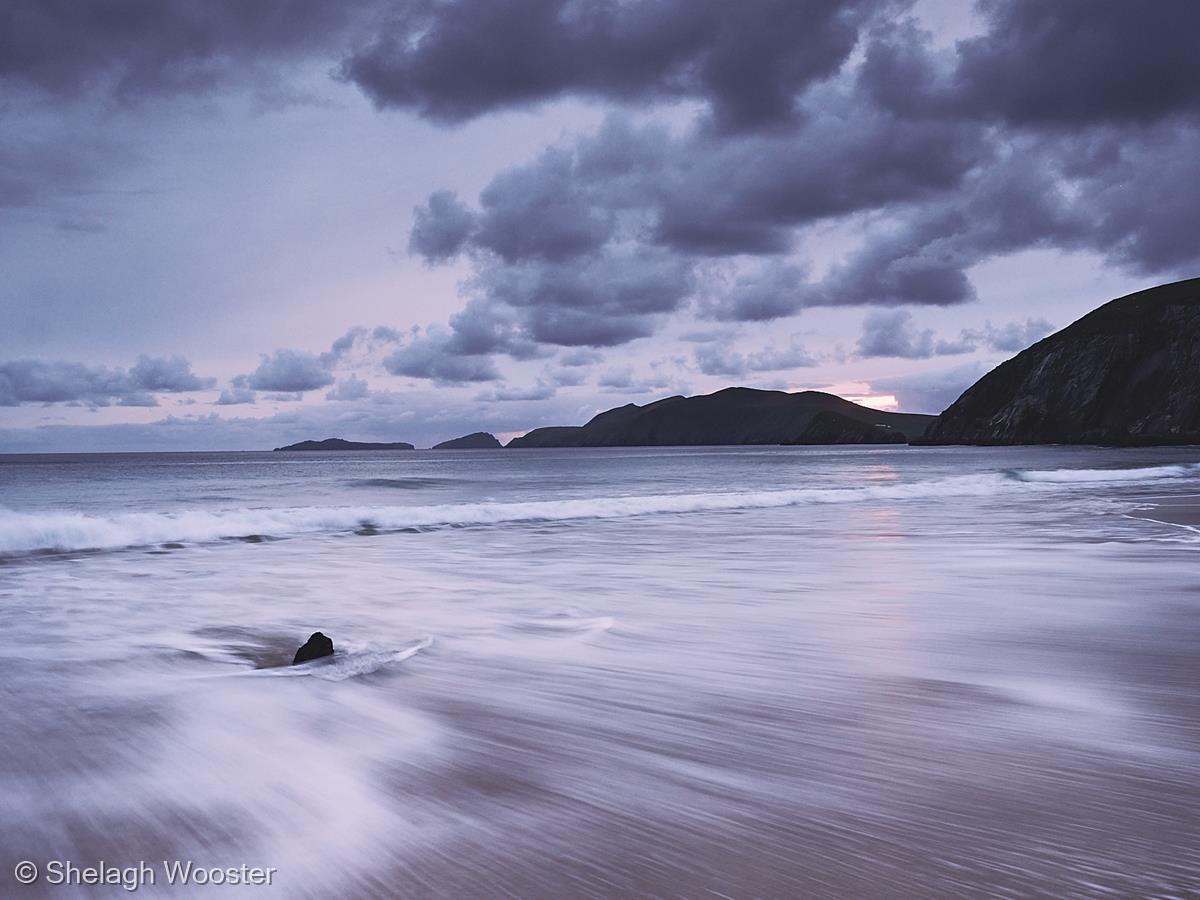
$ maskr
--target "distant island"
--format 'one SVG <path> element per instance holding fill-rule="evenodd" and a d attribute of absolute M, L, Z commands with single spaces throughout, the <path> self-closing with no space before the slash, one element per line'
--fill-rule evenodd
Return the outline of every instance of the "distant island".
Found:
<path fill-rule="evenodd" d="M 1151 288 L 1108 302 L 1065 328 L 1031 346 L 985 375 L 943 412 L 919 442 L 933 444 L 1098 444 L 1124 446 L 1200 443 L 1200 277 Z"/>
<path fill-rule="evenodd" d="M 436 444 L 432 449 L 436 450 L 455 449 L 498 449 L 503 446 L 492 434 L 485 432 L 476 432 L 471 434 Z"/>
<path fill-rule="evenodd" d="M 584 425 L 538 428 L 507 443 L 509 448 L 819 444 L 902 444 L 923 435 L 935 416 L 886 412 L 865 407 L 831 394 L 814 391 L 792 393 L 732 387 L 711 394 L 689 397 L 675 396 L 641 406 L 630 404 L 600 413 Z"/>
<path fill-rule="evenodd" d="M 274 448 L 274 452 L 295 451 L 359 451 L 382 450 L 415 450 L 414 446 L 410 443 L 398 442 L 386 443 L 360 442 L 350 441 L 339 438 L 331 438 L 319 441 L 308 440 L 286 446 Z"/>

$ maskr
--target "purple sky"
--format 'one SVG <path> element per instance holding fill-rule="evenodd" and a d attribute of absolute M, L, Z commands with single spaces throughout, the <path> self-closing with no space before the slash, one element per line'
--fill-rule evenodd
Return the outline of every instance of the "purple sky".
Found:
<path fill-rule="evenodd" d="M 1116 295 L 1200 273 L 1200 5 L 1190 0 L 1015 0 L 978 3 L 885 0 L 384 2 L 124 0 L 0 0 L 0 450 L 250 449 L 327 436 L 428 444 L 479 429 L 505 436 L 545 424 L 579 424 L 603 408 L 734 385 L 787 389 L 817 388 L 907 411 L 938 412 L 994 364 Z"/>

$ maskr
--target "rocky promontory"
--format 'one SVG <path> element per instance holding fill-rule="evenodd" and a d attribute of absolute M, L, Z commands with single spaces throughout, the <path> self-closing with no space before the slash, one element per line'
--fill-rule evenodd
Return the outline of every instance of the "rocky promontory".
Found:
<path fill-rule="evenodd" d="M 439 443 L 433 446 L 433 450 L 458 449 L 497 449 L 503 446 L 492 434 L 484 432 L 476 432 L 471 434 Z"/>
<path fill-rule="evenodd" d="M 1200 443 L 1200 278 L 1163 285 L 1113 300 L 1013 357 L 984 376 L 939 416 L 920 443 L 953 444 L 1047 444 L 1161 445 Z"/>

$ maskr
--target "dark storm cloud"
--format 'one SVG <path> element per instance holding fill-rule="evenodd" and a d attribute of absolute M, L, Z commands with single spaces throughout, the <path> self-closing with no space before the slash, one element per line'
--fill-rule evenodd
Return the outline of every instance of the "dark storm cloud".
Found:
<path fill-rule="evenodd" d="M 305 392 L 333 384 L 334 377 L 322 359 L 315 355 L 294 350 L 282 349 L 270 355 L 264 355 L 258 367 L 247 376 L 246 386 L 253 390 L 288 393 Z"/>
<path fill-rule="evenodd" d="M 859 26 L 871 12 L 898 4 L 852 0 L 761 0 L 747 7 L 718 0 L 670 0 L 642 3 L 559 0 L 513 0 L 507 3 L 414 2 L 397 9 L 375 39 L 344 61 L 342 75 L 357 84 L 381 107 L 407 108 L 440 122 L 460 122 L 489 112 L 574 95 L 635 102 L 694 98 L 708 103 L 718 124 L 725 129 L 743 129 L 776 123 L 793 116 L 795 97 L 811 83 L 835 73 L 856 43 Z"/>
<path fill-rule="evenodd" d="M 801 115 L 736 116 L 737 129 L 712 129 L 703 117 L 679 134 L 612 116 L 595 134 L 549 150 L 525 166 L 500 173 L 480 195 L 478 213 L 458 204 L 414 228 L 413 247 L 434 261 L 466 248 L 474 258 L 476 305 L 519 310 L 515 327 L 535 343 L 615 345 L 653 333 L 660 321 L 636 308 L 602 275 L 633 248 L 657 245 L 676 267 L 675 290 L 659 312 L 675 311 L 695 299 L 700 314 L 721 321 L 767 321 L 793 315 L 808 306 L 953 306 L 977 299 L 969 270 L 987 259 L 1032 248 L 1095 252 L 1110 263 L 1147 276 L 1183 274 L 1200 263 L 1192 236 L 1200 225 L 1200 209 L 1191 200 L 1200 190 L 1200 130 L 1186 118 L 1200 109 L 1200 79 L 1187 77 L 1197 64 L 1184 39 L 1173 36 L 1157 48 L 1132 28 L 1133 6 L 1116 3 L 1017 4 L 983 6 L 988 32 L 949 51 L 932 51 L 927 37 L 911 23 L 877 16 L 866 25 L 862 65 L 830 80 L 803 81 L 807 94 L 780 75 L 771 96 L 791 90 Z M 373 83 L 377 100 L 453 120 L 514 103 L 580 91 L 643 98 L 680 88 L 658 70 L 623 69 L 620 78 L 651 78 L 652 86 L 626 94 L 576 74 L 550 74 L 511 91 L 474 78 L 495 62 L 455 69 L 454 89 L 442 94 L 430 87 L 446 62 L 470 55 L 462 8 L 451 4 L 421 14 L 396 34 L 421 34 L 400 49 L 379 45 L 363 57 L 385 65 L 390 78 Z M 809 281 L 803 261 L 787 257 L 810 228 L 859 216 L 867 239 L 818 281 Z M 527 21 L 494 32 L 514 50 L 590 28 L 603 18 L 580 22 L 556 3 L 532 5 Z M 1151 12 L 1147 35 L 1159 35 L 1173 23 L 1185 34 L 1199 7 L 1167 2 Z M 939 347 L 902 331 L 889 347 L 881 332 L 863 348 L 917 359 Z M 1132 81 L 1108 96 L 1089 82 L 1087 72 L 1105 70 L 1098 82 L 1110 81 L 1110 67 Z M 720 117 L 724 95 L 696 81 L 684 93 L 707 100 Z M 1138 115 L 1140 91 L 1169 78 L 1165 94 Z M 426 240 L 425 231 L 442 218 L 458 223 L 447 241 Z M 741 45 L 746 67 L 772 66 L 752 40 Z M 705 261 L 740 260 L 723 282 Z M 643 15 L 647 7 L 634 3 L 610 16 Z M 712 9 L 695 3 L 688 16 L 712 16 Z M 589 272 L 588 288 L 572 283 L 572 273 Z M 606 56 L 601 45 L 587 64 Z M 787 17 L 773 23 L 786 32 Z"/>
<path fill-rule="evenodd" d="M 1157 0 L 1144 4 L 1121 0 L 1055 0 L 984 0 L 979 6 L 988 19 L 988 34 L 961 43 L 954 87 L 956 102 L 972 112 L 999 116 L 1021 125 L 1061 127 L 1120 122 L 1143 123 L 1178 114 L 1194 115 L 1200 111 L 1200 55 L 1196 51 L 1196 37 L 1200 32 L 1200 5 L 1191 0 Z"/>
<path fill-rule="evenodd" d="M 74 403 L 92 406 L 124 405 L 129 406 L 157 406 L 156 393 L 179 393 L 210 388 L 215 385 L 215 379 L 198 377 L 192 373 L 190 364 L 184 357 L 154 358 L 142 355 L 131 370 L 66 362 L 51 362 L 33 359 L 25 359 L 0 362 L 0 406 L 15 406 L 24 403 Z"/>
<path fill-rule="evenodd" d="M 102 88 L 123 99 L 204 90 L 219 82 L 286 60 L 329 51 L 330 44 L 367 5 L 362 2 L 328 3 L 323 0 L 214 0 L 200 4 L 186 0 L 93 0 L 81 3 L 70 0 L 7 0 L 0 8 L 0 81 L 60 95 L 74 95 Z"/>

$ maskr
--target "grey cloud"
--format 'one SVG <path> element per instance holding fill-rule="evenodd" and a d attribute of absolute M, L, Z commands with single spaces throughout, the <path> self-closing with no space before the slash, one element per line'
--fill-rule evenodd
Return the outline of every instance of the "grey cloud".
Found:
<path fill-rule="evenodd" d="M 415 2 L 394 11 L 377 37 L 344 61 L 341 75 L 361 87 L 379 106 L 411 109 L 435 121 L 460 122 L 499 109 L 525 106 L 567 95 L 597 96 L 620 101 L 697 98 L 708 102 L 718 125 L 725 130 L 742 129 L 785 120 L 793 115 L 796 96 L 814 81 L 833 75 L 854 47 L 860 25 L 872 10 L 890 11 L 896 4 L 847 0 L 764 0 L 751 12 L 721 0 L 668 0 L 656 3 L 599 2 L 583 4 L 560 0 L 520 0 L 503 4 Z"/>
<path fill-rule="evenodd" d="M 662 392 L 674 385 L 676 393 L 684 393 L 687 389 L 686 385 L 678 383 L 667 373 L 661 370 L 661 364 L 652 364 L 653 372 L 640 377 L 635 374 L 633 368 L 628 366 L 612 370 L 602 374 L 596 382 L 604 393 L 631 394 L 643 394 L 655 391 Z"/>
<path fill-rule="evenodd" d="M 1200 6 L 1190 0 L 1157 0 L 1151 3 L 1131 3 L 1124 0 L 1058 0 L 1052 4 L 1034 0 L 987 0 L 979 6 L 988 19 L 988 34 L 961 43 L 955 79 L 955 100 L 968 110 L 1000 115 L 1016 124 L 1062 126 L 1129 121 L 1143 123 L 1174 115 L 1200 113 L 1200 55 L 1196 54 L 1195 38 L 1200 32 Z"/>
<path fill-rule="evenodd" d="M 603 359 L 603 355 L 595 350 L 590 350 L 586 348 L 579 348 L 562 354 L 559 358 L 560 365 L 571 367 L 579 367 L 588 366 L 597 363 Z"/>
<path fill-rule="evenodd" d="M 64 0 L 8 0 L 0 11 L 0 81 L 66 96 L 101 88 L 123 99 L 204 90 L 215 84 L 286 60 L 329 53 L 330 45 L 364 6 L 363 2 L 326 3 L 321 0 L 267 0 L 250 3 L 226 0 L 197 4 L 181 0 L 148 3 L 113 0 L 80 4 Z"/>
<path fill-rule="evenodd" d="M 555 385 L 565 387 L 578 386 L 584 384 L 587 380 L 587 375 L 581 368 L 561 368 L 555 370 L 549 371 L 547 375 Z"/>
<path fill-rule="evenodd" d="M 254 404 L 258 398 L 256 392 L 248 386 L 248 375 L 239 375 L 232 379 L 229 388 L 223 389 L 216 402 L 218 406 Z"/>
<path fill-rule="evenodd" d="M 537 401 L 549 399 L 556 394 L 556 385 L 539 379 L 534 385 L 522 388 L 501 387 L 479 394 L 476 399 L 488 402 Z"/>
<path fill-rule="evenodd" d="M 913 326 L 911 313 L 904 310 L 876 310 L 868 313 L 864 320 L 862 333 L 857 343 L 857 353 L 863 357 L 898 357 L 920 359 L 930 357 L 934 352 L 934 332 L 929 329 L 919 331 Z"/>
<path fill-rule="evenodd" d="M 129 374 L 135 385 L 147 391 L 178 393 L 208 389 L 214 387 L 217 381 L 213 378 L 200 378 L 191 371 L 191 364 L 185 357 L 177 355 L 167 358 L 153 358 L 141 354 Z"/>
<path fill-rule="evenodd" d="M 785 263 L 771 262 L 760 270 L 739 275 L 731 288 L 708 300 L 704 305 L 704 313 L 712 318 L 725 321 L 767 321 L 792 315 L 799 311 L 809 293 L 805 272 L 799 267 Z"/>
<path fill-rule="evenodd" d="M 320 358 L 312 354 L 283 348 L 270 355 L 264 355 L 260 364 L 248 377 L 246 384 L 250 389 L 284 393 L 305 392 L 333 384 L 334 377 Z"/>
<path fill-rule="evenodd" d="M 409 252 L 422 256 L 429 263 L 445 262 L 455 257 L 461 250 L 476 227 L 476 216 L 451 191 L 441 190 L 430 195 L 425 205 L 414 208 L 414 221 L 408 243 Z"/>
<path fill-rule="evenodd" d="M 980 332 L 964 331 L 964 338 L 977 338 L 992 350 L 1007 352 L 1019 352 L 1054 331 L 1054 326 L 1045 320 L 1029 318 L 1024 323 L 1012 322 L 999 326 L 994 326 L 989 321 Z"/>
<path fill-rule="evenodd" d="M 612 232 L 613 224 L 609 211 L 589 197 L 576 176 L 574 154 L 559 148 L 550 148 L 533 164 L 504 172 L 496 176 L 480 195 L 482 213 L 476 242 L 482 247 L 493 251 L 508 261 L 536 258 L 563 260 L 597 249 L 607 241 Z"/>
<path fill-rule="evenodd" d="M 916 359 L 925 359 L 933 356 L 955 355 L 973 352 L 981 348 L 999 352 L 1016 352 L 1022 350 L 1053 331 L 1053 326 L 1043 319 L 1029 318 L 1022 323 L 1013 321 L 996 327 L 989 321 L 981 328 L 963 329 L 957 339 L 937 339 L 932 329 L 917 329 L 913 323 L 911 313 L 905 310 L 873 310 L 866 315 L 857 348 L 860 357 L 894 357 Z"/>
<path fill-rule="evenodd" d="M 694 353 L 696 364 L 705 375 L 743 377 L 751 373 L 768 372 L 816 366 L 820 361 L 807 352 L 794 337 L 788 347 L 780 348 L 770 345 L 760 350 L 745 354 L 723 344 L 707 344 L 697 347 Z"/>
<path fill-rule="evenodd" d="M 52 403 L 76 403 L 89 406 L 106 406 L 114 404 L 128 406 L 158 406 L 154 392 L 177 393 L 205 389 L 214 385 L 214 379 L 199 378 L 191 372 L 190 364 L 184 357 L 154 358 L 143 355 L 129 371 L 119 368 L 29 359 L 0 362 L 0 406 L 14 406 L 29 402 Z"/>
<path fill-rule="evenodd" d="M 326 399 L 333 401 L 344 402 L 359 400 L 366 398 L 370 393 L 368 383 L 364 380 L 352 375 L 347 378 L 339 379 L 334 388 L 326 394 Z"/>
<path fill-rule="evenodd" d="M 430 327 L 424 334 L 412 337 L 407 344 L 397 349 L 384 360 L 384 366 L 391 374 L 431 380 L 438 384 L 449 385 L 498 380 L 500 376 L 493 360 L 489 356 L 460 353 L 455 345 L 453 331 L 440 327 Z"/>

